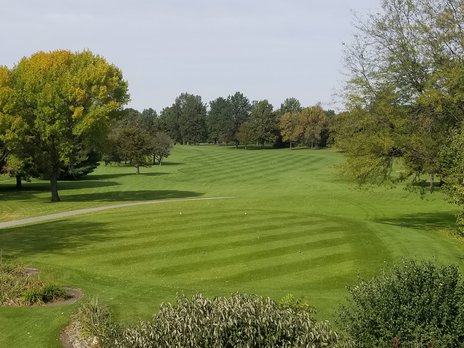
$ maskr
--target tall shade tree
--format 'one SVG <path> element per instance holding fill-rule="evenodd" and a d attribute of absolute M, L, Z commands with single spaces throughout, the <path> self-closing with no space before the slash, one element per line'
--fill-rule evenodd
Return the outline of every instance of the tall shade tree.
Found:
<path fill-rule="evenodd" d="M 294 143 L 298 143 L 301 139 L 302 134 L 303 130 L 302 126 L 299 121 L 300 121 L 300 112 L 286 112 L 280 116 L 279 120 L 278 125 L 283 141 L 289 143 L 291 150 Z"/>
<path fill-rule="evenodd" d="M 162 132 L 157 132 L 154 136 L 152 140 L 153 144 L 153 164 L 156 164 L 157 161 L 160 166 L 162 165 L 163 158 L 167 158 L 170 154 L 170 151 L 173 146 L 173 142 L 171 138 L 166 134 Z"/>
<path fill-rule="evenodd" d="M 299 114 L 299 123 L 301 124 L 302 138 L 302 142 L 303 144 L 312 148 L 321 146 L 321 142 L 323 137 L 323 133 L 326 128 L 327 130 L 328 122 L 327 117 L 325 112 L 320 105 L 316 105 L 316 106 L 304 108 Z"/>
<path fill-rule="evenodd" d="M 302 110 L 301 104 L 299 100 L 293 97 L 289 97 L 291 98 L 286 98 L 284 102 L 282 103 L 280 108 L 278 111 L 279 114 L 292 113 L 296 113 Z"/>
<path fill-rule="evenodd" d="M 238 131 L 236 136 L 240 144 L 244 145 L 245 149 L 247 149 L 248 145 L 252 142 L 254 141 L 255 137 L 253 128 L 250 122 L 246 122 L 242 123 Z"/>
<path fill-rule="evenodd" d="M 237 147 L 240 142 L 237 135 L 242 124 L 243 124 L 249 120 L 250 116 L 251 109 L 251 105 L 247 97 L 245 97 L 241 92 L 237 92 L 227 98 L 227 100 L 230 105 L 232 110 L 233 126 L 231 133 L 233 140 Z"/>
<path fill-rule="evenodd" d="M 273 111 L 273 106 L 266 100 L 260 100 L 262 101 L 255 102 L 252 108 L 250 116 L 250 121 L 254 134 L 255 141 L 262 146 L 267 143 L 273 145 L 277 138 L 277 120 L 276 115 Z"/>
<path fill-rule="evenodd" d="M 108 159 L 115 162 L 125 161 L 136 168 L 136 175 L 140 174 L 140 166 L 150 166 L 152 163 L 152 157 L 154 153 L 154 140 L 147 131 L 142 128 L 137 124 L 133 123 L 134 124 L 125 125 L 112 130 L 109 136 L 109 141 L 111 149 L 111 157 Z"/>
<path fill-rule="evenodd" d="M 325 146 L 324 139 L 325 132 L 328 127 L 328 120 L 325 112 L 319 104 L 315 106 L 305 108 L 298 112 L 288 112 L 282 115 L 279 119 L 279 127 L 283 140 L 290 142 L 290 148 L 292 147 L 292 143 L 298 143 L 312 148 Z"/>
<path fill-rule="evenodd" d="M 110 122 L 116 111 L 129 100 L 126 83 L 123 79 L 121 71 L 102 57 L 87 51 L 74 53 L 66 50 L 58 50 L 50 52 L 39 52 L 27 58 L 23 58 L 11 71 L 11 87 L 15 93 L 15 105 L 13 111 L 13 122 L 22 125 L 23 139 L 34 143 L 33 161 L 41 175 L 50 178 L 51 190 L 51 201 L 60 201 L 57 182 L 61 172 L 70 162 L 78 147 L 92 148 L 101 146 L 105 140 Z"/>
<path fill-rule="evenodd" d="M 176 105 L 172 105 L 163 109 L 160 114 L 159 121 L 159 126 L 162 131 L 167 134 L 177 143 L 182 143 L 182 139 L 179 126 L 179 117 L 180 113 Z"/>
<path fill-rule="evenodd" d="M 162 110 L 159 121 L 161 129 L 177 142 L 184 144 L 196 144 L 205 141 L 207 138 L 206 113 L 206 107 L 203 103 L 200 96 L 196 96 L 187 93 L 183 93 L 177 97 L 173 105 Z"/>
<path fill-rule="evenodd" d="M 403 177 L 419 182 L 427 175 L 431 192 L 437 180 L 449 186 L 459 185 L 454 175 L 449 175 L 453 161 L 443 159 L 443 155 L 453 153 L 446 150 L 453 146 L 452 142 L 456 137 L 451 135 L 462 131 L 461 125 L 464 119 L 464 3 L 460 0 L 384 0 L 381 12 L 358 21 L 357 32 L 353 44 L 347 46 L 346 62 L 351 78 L 347 85 L 347 105 L 350 116 L 344 118 L 347 124 L 342 125 L 339 119 L 336 123 L 337 142 L 347 153 L 347 171 L 362 181 L 382 181 L 396 179 L 392 174 L 392 166 L 396 161 L 402 166 Z"/>
<path fill-rule="evenodd" d="M 184 93 L 177 97 L 175 103 L 176 111 L 179 112 L 179 128 L 182 144 L 197 144 L 206 140 L 207 135 L 206 122 L 206 107 L 203 103 L 200 96 L 190 95 L 192 94 Z"/>
<path fill-rule="evenodd" d="M 207 116 L 207 124 L 209 140 L 215 143 L 226 143 L 233 140 L 233 136 L 235 135 L 234 129 L 234 125 L 233 112 L 232 106 L 228 99 L 227 99 L 220 97 L 210 102 L 210 109 Z"/>

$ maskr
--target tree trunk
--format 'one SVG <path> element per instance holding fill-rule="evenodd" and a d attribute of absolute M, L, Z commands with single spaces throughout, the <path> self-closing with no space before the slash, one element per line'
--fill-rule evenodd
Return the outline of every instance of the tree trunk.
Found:
<path fill-rule="evenodd" d="M 431 174 L 430 177 L 430 184 L 429 188 L 431 193 L 433 193 L 434 189 L 434 174 Z"/>
<path fill-rule="evenodd" d="M 22 189 L 22 179 L 21 175 L 16 175 L 16 189 Z"/>
<path fill-rule="evenodd" d="M 57 176 L 56 172 L 52 173 L 52 174 L 50 178 L 51 190 L 51 200 L 52 202 L 56 202 L 60 201 L 60 196 L 59 198 L 58 191 Z"/>
<path fill-rule="evenodd" d="M 159 160 L 159 166 L 163 165 L 162 164 L 162 157 L 160 157 Z"/>
<path fill-rule="evenodd" d="M 153 154 L 153 165 L 156 165 L 156 156 L 157 155 Z"/>
<path fill-rule="evenodd" d="M 138 164 L 134 167 L 136 167 L 136 174 L 139 175 L 140 173 L 140 167 Z"/>
<path fill-rule="evenodd" d="M 290 140 L 290 150 L 292 150 L 292 142 Z"/>

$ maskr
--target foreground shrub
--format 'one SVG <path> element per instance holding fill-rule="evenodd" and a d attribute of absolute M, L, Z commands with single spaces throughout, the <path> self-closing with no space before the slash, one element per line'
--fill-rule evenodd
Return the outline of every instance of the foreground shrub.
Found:
<path fill-rule="evenodd" d="M 286 347 L 335 347 L 337 336 L 327 322 L 316 322 L 311 316 L 310 312 L 303 306 L 289 304 L 281 305 L 268 298 L 238 294 L 228 297 L 219 297 L 212 299 L 205 298 L 201 295 L 196 295 L 191 298 L 180 296 L 175 304 L 162 304 L 159 313 L 153 316 L 151 320 L 144 321 L 134 327 L 119 331 L 114 329 L 116 325 L 104 322 L 102 326 L 113 327 L 111 340 L 98 338 L 100 342 L 106 341 L 107 346 L 123 348 L 174 347 Z M 92 334 L 98 334 L 98 330 L 91 329 Z"/>
<path fill-rule="evenodd" d="M 25 269 L 24 267 L 0 261 L 0 305 L 7 306 L 16 306 L 40 304 L 67 298 L 67 294 L 64 288 L 56 285 L 47 283 L 39 279 L 38 274 L 32 274 Z"/>
<path fill-rule="evenodd" d="M 358 347 L 462 347 L 464 340 L 464 291 L 458 268 L 454 266 L 448 266 L 438 267 L 430 262 L 420 262 L 403 260 L 404 261 L 369 281 L 361 281 L 355 286 L 349 289 L 351 297 L 347 306 L 342 307 L 340 315 L 340 324 L 352 338 Z"/>
<path fill-rule="evenodd" d="M 80 334 L 84 338 L 96 338 L 102 347 L 113 347 L 113 342 L 117 340 L 119 333 L 119 327 L 113 322 L 111 312 L 108 307 L 99 303 L 97 299 L 80 306 L 72 318 L 73 322 Z"/>

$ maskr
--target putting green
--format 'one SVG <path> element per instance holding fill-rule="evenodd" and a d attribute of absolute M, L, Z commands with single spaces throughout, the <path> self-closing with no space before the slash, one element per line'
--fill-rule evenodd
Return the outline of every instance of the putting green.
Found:
<path fill-rule="evenodd" d="M 140 176 L 133 174 L 133 168 L 101 166 L 84 181 L 60 183 L 62 203 L 48 204 L 47 184 L 39 181 L 27 183 L 25 192 L 18 193 L 8 188 L 14 183 L 5 179 L 0 186 L 0 207 L 4 221 L 62 211 L 151 199 L 227 196 L 236 197 L 228 200 L 181 201 L 121 208 L 0 230 L 0 247 L 4 256 L 41 269 L 43 277 L 49 277 L 64 285 L 83 288 L 87 298 L 96 297 L 113 308 L 118 319 L 127 322 L 149 317 L 162 301 L 172 301 L 179 292 L 187 294 L 201 292 L 209 296 L 230 294 L 236 291 L 254 293 L 279 299 L 289 293 L 303 297 L 318 309 L 320 318 L 333 319 L 335 310 L 346 296 L 345 287 L 356 280 L 357 275 L 369 276 L 375 274 L 385 261 L 390 262 L 402 257 L 433 258 L 440 262 L 455 262 L 463 266 L 463 244 L 447 232 L 452 228 L 454 209 L 439 192 L 423 198 L 402 188 L 361 190 L 337 176 L 334 166 L 342 160 L 342 155 L 330 150 L 237 150 L 232 148 L 209 146 L 177 146 L 165 166 L 143 169 Z M 76 305 L 47 308 L 0 308 L 0 347 L 58 347 L 58 334 Z"/>

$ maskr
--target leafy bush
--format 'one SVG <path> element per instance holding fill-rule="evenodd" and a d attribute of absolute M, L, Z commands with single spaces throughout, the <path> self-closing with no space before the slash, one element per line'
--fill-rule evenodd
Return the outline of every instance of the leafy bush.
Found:
<path fill-rule="evenodd" d="M 335 347 L 338 338 L 327 322 L 316 322 L 311 316 L 311 312 L 304 306 L 280 305 L 268 298 L 238 294 L 228 297 L 219 297 L 212 299 L 205 298 L 201 295 L 194 295 L 191 299 L 180 295 L 175 304 L 163 304 L 159 313 L 153 316 L 151 320 L 141 322 L 136 326 L 122 330 L 115 329 L 115 325 L 99 319 L 87 322 L 92 326 L 112 327 L 112 336 L 103 340 L 98 336 L 99 340 L 104 346 L 121 348 L 176 347 L 312 347 Z M 89 329 L 89 333 L 98 334 L 99 329 Z M 94 315 L 98 310 L 93 310 L 86 315 Z"/>
<path fill-rule="evenodd" d="M 464 340 L 464 289 L 458 268 L 454 266 L 446 266 L 438 267 L 430 262 L 404 261 L 389 270 L 385 270 L 378 276 L 369 281 L 362 280 L 355 286 L 349 289 L 351 296 L 348 305 L 341 308 L 340 315 L 340 324 L 352 338 L 358 347 L 461 347 Z"/>
<path fill-rule="evenodd" d="M 67 296 L 65 289 L 56 285 L 47 283 L 39 279 L 38 274 L 31 274 L 23 267 L 0 261 L 0 305 L 11 306 L 31 305 L 51 302 L 60 299 L 65 299 Z"/>

